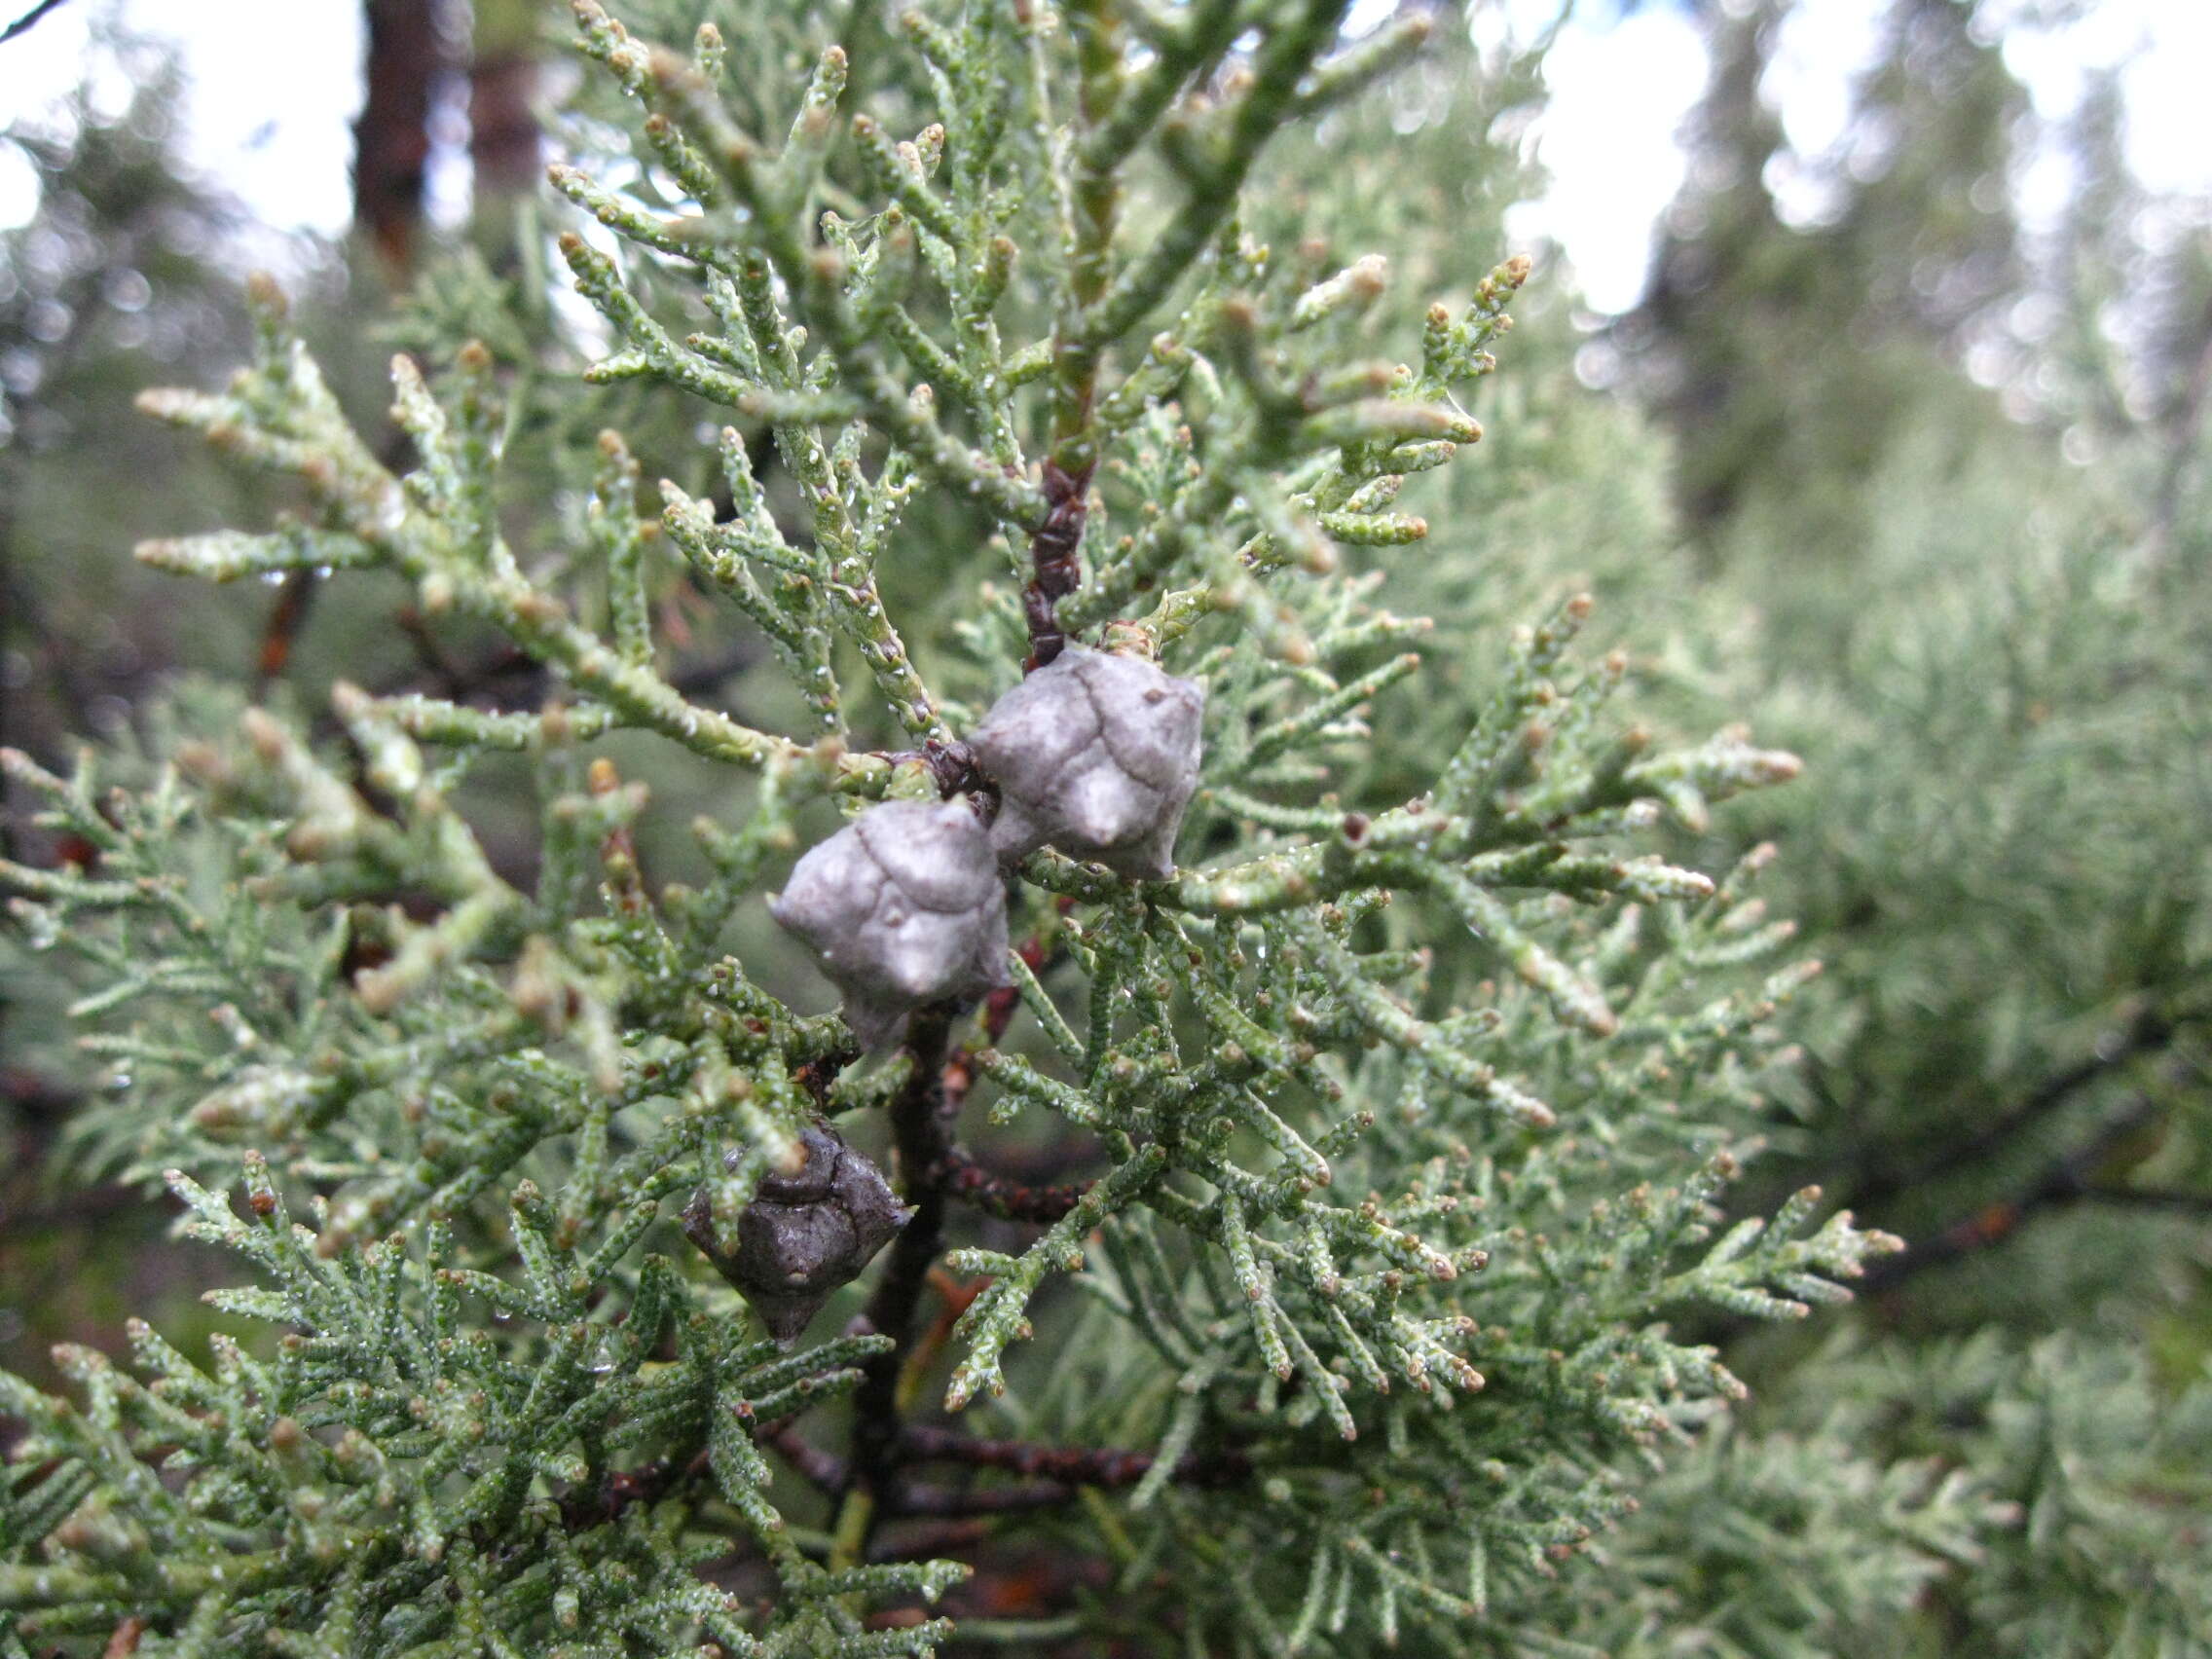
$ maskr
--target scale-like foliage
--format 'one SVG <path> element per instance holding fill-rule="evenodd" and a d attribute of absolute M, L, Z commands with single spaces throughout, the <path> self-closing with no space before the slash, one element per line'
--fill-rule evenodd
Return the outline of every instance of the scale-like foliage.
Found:
<path fill-rule="evenodd" d="M 259 1278 L 217 1302 L 282 1334 L 223 1345 L 203 1368 L 145 1332 L 129 1371 L 73 1354 L 85 1406 L 13 1390 L 30 1427 L 0 1496 L 0 1653 L 148 1622 L 143 1652 L 346 1655 L 925 1652 L 946 1632 L 922 1606 L 1037 1533 L 1089 1560 L 1035 1639 L 1115 1632 L 1214 1652 L 1536 1651 L 1554 1641 L 1537 1592 L 1741 1393 L 1714 1350 L 1670 1333 L 1683 1312 L 1801 1316 L 1889 1241 L 1797 1198 L 1714 1235 L 1719 1193 L 1756 1143 L 1773 1006 L 1805 977 L 1746 889 L 1764 853 L 1716 880 L 1647 851 L 1651 830 L 1797 769 L 1734 729 L 1677 748 L 1608 713 L 1627 663 L 1578 652 L 1584 596 L 1452 663 L 1378 601 L 1428 524 L 1403 507 L 1482 435 L 1458 399 L 1489 374 L 1526 261 L 1450 273 L 1407 363 L 1364 344 L 1396 308 L 1383 259 L 1270 248 L 1240 228 L 1264 149 L 1422 50 L 1422 18 L 1346 39 L 1344 0 L 927 6 L 785 85 L 741 66 L 789 55 L 789 29 L 666 51 L 577 0 L 580 48 L 638 123 L 633 160 L 552 171 L 586 219 L 558 243 L 602 342 L 586 380 L 716 416 L 653 490 L 620 434 L 557 478 L 551 514 L 508 459 L 557 426 L 561 389 L 495 342 L 393 366 L 405 472 L 350 424 L 265 289 L 256 357 L 224 393 L 151 393 L 149 410 L 292 482 L 296 517 L 141 549 L 186 575 L 388 571 L 427 616 L 490 629 L 551 675 L 542 707 L 339 688 L 327 741 L 256 710 L 129 794 L 8 762 L 87 853 L 69 869 L 0 866 L 33 940 L 82 963 L 85 1017 L 119 1083 L 77 1126 L 91 1159 L 169 1185 Z M 1205 691 L 1203 762 L 1168 876 L 1139 880 L 1043 847 L 1012 875 L 1007 991 L 908 1014 L 899 1050 L 873 1062 L 756 926 L 768 882 L 846 806 L 992 792 L 965 740 L 993 699 L 1072 643 L 1155 660 Z M 724 1242 L 766 1170 L 792 1171 L 809 1122 L 892 1150 L 911 1217 L 874 1268 L 849 1334 L 783 1356 L 674 1230 L 679 1212 Z M 686 752 L 737 805 L 698 827 L 703 881 L 648 880 L 653 800 L 605 751 L 635 731 Z M 704 595 L 727 600 L 758 650 L 739 716 L 676 683 L 668 639 Z M 519 757 L 540 804 L 528 858 L 493 844 L 468 791 Z M 1367 763 L 1375 728 L 1419 695 L 1449 727 L 1411 781 Z M 1068 1183 L 1035 1188 L 996 1171 L 1041 1145 Z M 1022 1640 L 980 1590 L 953 1610 L 977 1634 Z M 244 1165 L 243 1220 L 212 1193 Z"/>

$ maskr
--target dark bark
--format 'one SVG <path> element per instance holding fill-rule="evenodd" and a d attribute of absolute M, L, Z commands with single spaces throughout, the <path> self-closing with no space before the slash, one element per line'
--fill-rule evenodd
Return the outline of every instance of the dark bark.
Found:
<path fill-rule="evenodd" d="M 355 124 L 354 216 L 395 281 L 403 281 L 412 271 L 418 248 L 431 141 L 429 129 L 435 83 L 444 63 L 437 0 L 363 0 L 367 34 L 364 103 Z"/>
<path fill-rule="evenodd" d="M 954 1011 L 939 1004 L 912 1014 L 905 1046 L 913 1068 L 890 1112 L 902 1195 L 912 1207 L 911 1217 L 890 1248 L 883 1272 L 862 1318 L 865 1328 L 891 1338 L 897 1346 L 869 1363 L 856 1396 L 849 1481 L 873 1494 L 878 1517 L 897 1512 L 899 1505 L 900 1375 L 915 1338 L 919 1308 L 930 1271 L 942 1247 L 945 1196 L 930 1176 L 950 1150 L 949 1126 L 944 1118 L 943 1069 Z"/>

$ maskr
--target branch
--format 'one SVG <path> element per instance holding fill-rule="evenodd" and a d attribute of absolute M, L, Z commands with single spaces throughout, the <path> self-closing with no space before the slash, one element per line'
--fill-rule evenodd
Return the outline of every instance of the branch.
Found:
<path fill-rule="evenodd" d="M 1001 1219 L 1043 1225 L 1056 1223 L 1078 1204 L 1093 1183 L 1089 1181 L 1036 1187 L 984 1167 L 970 1150 L 948 1139 L 944 1151 L 929 1170 L 928 1179 L 943 1195 Z M 1011 983 L 989 993 L 982 1007 L 981 1043 L 965 1045 L 947 1059 L 942 1070 L 942 1115 L 947 1124 L 954 1121 L 973 1084 L 977 1053 L 996 1048 L 1003 1040 L 1020 1004 L 1020 988 Z M 1042 937 L 1034 934 L 1017 949 L 1020 958 L 1033 974 L 1043 972 L 1049 956 Z M 1063 899 L 1057 907 L 1063 915 L 1073 906 Z"/>
<path fill-rule="evenodd" d="M 974 1081 L 975 1061 L 979 1053 L 999 1046 L 1020 1004 L 1020 988 L 1010 983 L 987 993 L 982 1006 L 982 1043 L 965 1044 L 947 1059 L 942 1070 L 943 1110 L 948 1122 L 956 1119 Z M 1032 974 L 1042 973 L 1048 961 L 1043 936 L 1033 935 L 1018 947 L 1019 958 Z M 1074 908 L 1074 901 L 1063 897 L 1056 902 L 1056 914 L 1065 916 Z M 974 759 L 963 743 L 955 746 L 972 769 Z M 894 755 L 887 757 L 896 765 L 905 756 Z M 941 765 L 936 758 L 925 756 L 935 770 Z M 940 785 L 944 774 L 939 770 Z"/>
<path fill-rule="evenodd" d="M 2084 1144 L 2053 1161 L 2016 1197 L 1988 1203 L 1867 1271 L 1866 1289 L 1887 1290 L 1921 1270 L 1985 1250 L 2009 1238 L 2034 1214 L 2088 1200 L 2194 1213 L 2212 1212 L 2212 1195 L 2161 1189 L 2134 1189 L 2093 1183 L 2088 1177 L 2132 1135 L 2152 1123 L 2163 1110 L 2157 1102 L 2140 1096 L 2107 1122 Z"/>
<path fill-rule="evenodd" d="M 1049 458 L 1042 470 L 1049 510 L 1044 522 L 1031 535 L 1030 549 L 1033 574 L 1023 593 L 1024 612 L 1032 650 L 1023 667 L 1026 673 L 1053 662 L 1063 650 L 1067 640 L 1057 618 L 1057 603 L 1080 587 L 1082 574 L 1080 551 L 1088 511 L 1088 464 L 1071 473 Z"/>
<path fill-rule="evenodd" d="M 863 1557 L 874 1517 L 897 1507 L 897 1448 L 901 1426 L 900 1378 L 913 1342 L 916 1314 L 930 1269 L 942 1247 L 944 1196 L 928 1175 L 947 1155 L 951 1144 L 943 1115 L 943 1069 L 954 1011 L 941 1003 L 913 1014 L 905 1046 L 911 1063 L 907 1081 L 889 1108 L 902 1193 L 912 1207 L 911 1216 L 891 1246 L 886 1266 L 860 1322 L 864 1329 L 893 1338 L 895 1348 L 868 1361 L 855 1399 L 846 1514 L 840 1518 L 840 1538 L 849 1538 L 855 1559 Z"/>
<path fill-rule="evenodd" d="M 847 1465 L 845 1460 L 809 1443 L 798 1430 L 795 1421 L 787 1419 L 757 1431 L 756 1438 L 780 1453 L 806 1481 L 827 1493 L 837 1493 L 847 1483 Z"/>
<path fill-rule="evenodd" d="M 2197 322 L 2202 342 L 2182 392 L 2166 422 L 2167 449 L 2156 487 L 2148 540 L 2157 553 L 2156 563 L 2163 564 L 2180 517 L 2183 482 L 2196 448 L 2196 439 L 2208 399 L 2212 399 L 2212 301 L 2208 301 Z"/>
<path fill-rule="evenodd" d="M 2143 1054 L 2165 1049 L 2195 1014 L 2195 1011 L 2172 1016 L 2153 1006 L 2138 1010 L 2127 1024 L 2099 1038 L 2089 1057 L 2051 1077 L 1980 1132 L 1946 1149 L 1916 1170 L 1877 1172 L 1849 1197 L 1850 1207 L 1867 1213 L 1897 1197 L 1901 1191 L 1945 1177 L 1992 1154 L 2064 1105 L 2083 1088 Z"/>
<path fill-rule="evenodd" d="M 975 1467 L 999 1469 L 1032 1478 L 1077 1486 L 1118 1488 L 1137 1485 L 1157 1461 L 1151 1454 L 1111 1448 L 1054 1447 L 1020 1441 L 977 1439 L 941 1426 L 918 1425 L 906 1428 L 900 1444 L 911 1462 L 951 1462 Z M 1214 1453 L 1184 1455 L 1175 1465 L 1174 1478 L 1183 1483 L 1203 1486 L 1233 1485 L 1250 1476 L 1252 1464 L 1242 1451 L 1228 1450 Z"/>
<path fill-rule="evenodd" d="M 694 1456 L 669 1457 L 631 1471 L 610 1471 L 595 1490 L 573 1489 L 559 1501 L 563 1528 L 571 1532 L 587 1530 L 618 1519 L 633 1503 L 657 1503 L 682 1484 L 706 1476 L 710 1469 L 710 1453 L 703 1449 Z"/>
<path fill-rule="evenodd" d="M 24 1067 L 0 1067 L 0 1103 L 29 1119 L 41 1121 L 56 1121 L 76 1105 L 83 1096 L 82 1089 Z M 82 1203 L 84 1194 L 73 1196 L 72 1203 Z"/>
<path fill-rule="evenodd" d="M 40 0 L 34 7 L 0 31 L 0 45 L 4 45 L 23 34 L 59 7 L 66 0 Z"/>
<path fill-rule="evenodd" d="M 1069 9 L 1081 68 L 1078 131 L 1079 166 L 1067 199 L 1070 264 L 1054 323 L 1051 443 L 1041 472 L 1048 514 L 1031 532 L 1032 575 L 1022 594 L 1031 648 L 1024 672 L 1051 664 L 1066 645 L 1056 605 L 1081 583 L 1080 550 L 1086 524 L 1088 485 L 1098 460 L 1094 405 L 1104 340 L 1086 335 L 1085 318 L 1108 292 L 1121 186 L 1114 146 L 1097 155 L 1102 136 L 1110 138 L 1123 87 L 1124 60 L 1117 8 L 1100 0 L 1081 0 Z M 1161 64 L 1154 77 L 1160 95 L 1132 106 L 1142 116 L 1155 117 L 1185 71 Z"/>
<path fill-rule="evenodd" d="M 931 1518 L 958 1518 L 982 1515 L 1025 1512 L 1063 1505 L 1076 1499 L 1080 1488 L 1054 1482 L 1041 1482 L 1030 1486 L 972 1491 L 941 1487 L 909 1487 L 902 1495 L 900 1515 Z"/>
<path fill-rule="evenodd" d="M 1030 1186 L 984 1169 L 965 1147 L 952 1143 L 930 1171 L 931 1183 L 942 1194 L 1003 1220 L 1047 1225 L 1060 1220 L 1079 1203 L 1094 1183 L 1090 1180 L 1051 1186 Z"/>
<path fill-rule="evenodd" d="M 1110 1448 L 1059 1448 L 1022 1442 L 975 1439 L 940 1426 L 912 1426 L 903 1430 L 894 1451 L 899 1466 L 939 1461 L 1023 1475 L 1026 1485 L 981 1489 L 902 1482 L 891 1509 L 878 1508 L 876 1518 L 963 1518 L 1054 1507 L 1075 1500 L 1081 1488 L 1120 1489 L 1137 1485 L 1156 1463 L 1152 1455 Z M 850 1481 L 847 1461 L 810 1444 L 788 1419 L 760 1433 L 759 1438 L 783 1455 L 808 1483 L 834 1493 Z M 1232 1452 L 1186 1456 L 1176 1464 L 1175 1479 L 1185 1484 L 1213 1487 L 1236 1484 L 1249 1476 L 1252 1464 L 1242 1452 Z"/>
<path fill-rule="evenodd" d="M 2116 1206 L 2169 1210 L 2182 1213 L 2212 1214 L 2212 1194 L 2182 1189 L 2092 1185 L 2083 1189 L 2080 1196 L 2083 1200 L 2111 1204 Z"/>

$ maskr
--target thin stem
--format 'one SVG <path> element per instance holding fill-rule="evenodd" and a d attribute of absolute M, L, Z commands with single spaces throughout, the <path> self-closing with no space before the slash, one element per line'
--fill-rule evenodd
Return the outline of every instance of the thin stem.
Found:
<path fill-rule="evenodd" d="M 1099 458 L 1094 409 L 1100 363 L 1107 341 L 1086 329 L 1084 320 L 1108 291 L 1121 192 L 1118 156 L 1092 161 L 1089 141 L 1111 121 L 1123 88 L 1122 26 L 1116 0 L 1080 0 L 1069 8 L 1080 66 L 1078 163 L 1069 192 L 1068 273 L 1054 325 L 1051 350 L 1052 412 L 1051 451 L 1041 470 L 1048 514 L 1031 532 L 1032 576 L 1023 593 L 1030 646 L 1027 670 L 1055 661 L 1066 644 L 1056 613 L 1057 603 L 1081 584 L 1080 551 L 1086 524 L 1089 482 Z"/>
<path fill-rule="evenodd" d="M 941 1250 L 945 1198 L 928 1174 L 944 1157 L 951 1141 L 941 1115 L 943 1067 L 954 1015 L 951 1006 L 940 1003 L 912 1014 L 905 1049 L 911 1065 L 908 1078 L 890 1109 L 900 1187 L 913 1213 L 893 1244 L 862 1320 L 869 1331 L 892 1338 L 895 1347 L 869 1361 L 856 1395 L 847 1495 L 837 1523 L 837 1565 L 848 1566 L 863 1561 L 875 1519 L 896 1505 L 901 1413 L 899 1399 L 902 1366 L 914 1341 L 918 1310 L 931 1267 Z"/>
<path fill-rule="evenodd" d="M 966 1148 L 952 1144 L 933 1170 L 933 1178 L 941 1193 L 983 1212 L 1010 1221 L 1046 1225 L 1058 1221 L 1078 1205 L 1093 1184 L 1089 1181 L 1049 1186 L 1033 1186 L 1017 1182 L 982 1167 Z"/>
<path fill-rule="evenodd" d="M 2134 1189 L 2092 1183 L 2090 1176 L 2131 1136 L 2153 1124 L 2164 1110 L 2157 1101 L 2141 1096 L 2104 1123 L 2086 1142 L 2052 1161 L 2016 1196 L 1983 1205 L 1868 1271 L 1867 1287 L 1872 1290 L 1887 1289 L 1924 1269 L 1988 1249 L 2011 1237 L 2032 1215 L 2088 1200 L 2197 1213 L 2212 1209 L 2212 1196 L 2155 1189 Z"/>
<path fill-rule="evenodd" d="M 1184 158 L 1191 188 L 1182 205 L 1161 232 L 1087 313 L 1082 338 L 1093 343 L 1109 342 L 1135 328 L 1202 254 L 1206 244 L 1236 205 L 1247 175 L 1269 139 L 1278 130 L 1301 79 L 1332 40 L 1348 0 L 1309 0 L 1300 17 L 1269 32 L 1255 57 L 1252 83 L 1229 117 L 1227 135 L 1214 154 L 1192 153 Z"/>
<path fill-rule="evenodd" d="M 915 1425 L 905 1429 L 902 1444 L 910 1461 L 955 1463 L 1075 1485 L 1113 1488 L 1134 1486 L 1150 1472 L 1156 1460 L 1151 1454 L 1115 1448 L 1056 1447 L 1023 1441 L 978 1439 L 942 1426 Z M 1176 1480 L 1196 1485 L 1231 1484 L 1249 1475 L 1252 1463 L 1242 1452 L 1233 1451 L 1186 1455 L 1175 1463 Z"/>
<path fill-rule="evenodd" d="M 1976 1135 L 1958 1141 L 1913 1171 L 1878 1170 L 1849 1196 L 1850 1206 L 1864 1213 L 1896 1197 L 1899 1192 L 1949 1176 L 1997 1152 L 2074 1098 L 2079 1091 L 2141 1056 L 2166 1048 L 2194 1016 L 2189 1013 L 2176 1015 L 2154 1006 L 2137 1010 L 2125 1025 L 2101 1037 L 2087 1057 L 2047 1079 Z"/>
<path fill-rule="evenodd" d="M 1091 418 L 1099 360 L 1106 339 L 1083 331 L 1083 317 L 1106 293 L 1111 281 L 1113 242 L 1121 196 L 1118 155 L 1092 160 L 1095 135 L 1111 123 L 1124 87 L 1122 26 L 1117 0 L 1079 0 L 1068 9 L 1080 64 L 1078 162 L 1071 193 L 1073 211 L 1067 280 L 1054 329 L 1052 460 L 1067 476 L 1087 480 L 1097 460 Z"/>

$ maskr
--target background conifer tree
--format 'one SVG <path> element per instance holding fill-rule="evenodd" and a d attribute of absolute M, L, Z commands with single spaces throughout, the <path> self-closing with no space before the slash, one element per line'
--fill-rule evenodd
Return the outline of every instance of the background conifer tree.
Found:
<path fill-rule="evenodd" d="M 2202 385 L 2207 203 L 2155 196 L 2122 163 L 2117 82 L 2101 81 L 2062 131 L 2013 112 L 1998 8 L 1899 3 L 1836 152 L 1787 156 L 1754 91 L 1784 8 L 1715 27 L 1717 69 L 1699 129 L 1756 150 L 1720 194 L 1693 187 L 1671 221 L 1657 293 L 1619 332 L 1629 362 L 1690 363 L 1688 381 L 1657 383 L 1659 407 L 1684 419 L 1677 482 L 1694 506 L 1705 480 L 1735 467 L 1697 523 L 1716 601 L 1753 608 L 1736 668 L 1763 680 L 1761 726 L 1804 754 L 1807 782 L 1749 804 L 1733 822 L 1792 849 L 1777 905 L 1799 920 L 1828 966 L 1797 1010 L 1807 1049 L 1774 1189 L 1813 1177 L 1911 1247 L 1876 1270 L 1864 1316 L 1826 1345 L 1755 1339 L 1730 1349 L 1776 1425 L 1833 1421 L 1840 1411 L 1876 1458 L 1935 1456 L 2016 1508 L 1965 1571 L 1920 1595 L 1913 1620 L 1829 1628 L 1811 1650 L 2068 1652 L 2188 1651 L 2208 1627 L 2202 1492 L 2207 961 L 2211 961 L 2199 830 L 2205 808 L 2203 402 L 2181 388 Z M 2055 226 L 2020 226 L 1999 182 L 2051 150 L 2077 168 L 2072 200 Z M 1827 180 L 1839 210 L 1823 222 L 1790 228 L 1771 199 L 1785 166 Z M 1726 386 L 1704 420 L 1669 385 Z M 1944 101 L 1943 120 L 1911 120 L 1914 99 Z"/>

